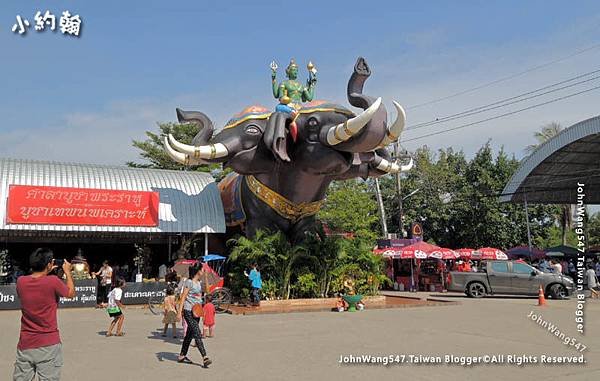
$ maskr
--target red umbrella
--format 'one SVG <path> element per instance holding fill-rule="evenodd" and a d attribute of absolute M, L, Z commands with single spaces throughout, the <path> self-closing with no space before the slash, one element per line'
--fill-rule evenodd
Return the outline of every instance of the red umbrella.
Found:
<path fill-rule="evenodd" d="M 508 256 L 502 251 L 498 249 L 489 247 L 479 249 L 474 252 L 472 257 L 473 259 L 490 260 L 508 260 Z"/>
<path fill-rule="evenodd" d="M 461 248 L 461 249 L 454 250 L 459 253 L 460 257 L 467 259 L 470 259 L 475 251 L 475 249 L 469 248 Z"/>
<path fill-rule="evenodd" d="M 403 247 L 394 247 L 375 249 L 374 252 L 376 254 L 382 254 L 383 256 L 402 259 L 424 259 L 432 252 L 441 250 L 441 248 L 421 241 L 414 244 Z"/>
<path fill-rule="evenodd" d="M 428 257 L 431 258 L 446 260 L 452 259 L 456 259 L 460 257 L 459 253 L 453 250 L 446 248 L 441 248 L 439 249 L 429 253 Z"/>
<path fill-rule="evenodd" d="M 398 259 L 412 259 L 416 258 L 419 259 L 423 259 L 427 258 L 427 254 L 421 251 L 417 250 L 409 249 L 405 250 L 401 247 L 391 247 L 387 248 L 375 249 L 374 252 L 376 254 L 380 254 L 386 257 Z"/>

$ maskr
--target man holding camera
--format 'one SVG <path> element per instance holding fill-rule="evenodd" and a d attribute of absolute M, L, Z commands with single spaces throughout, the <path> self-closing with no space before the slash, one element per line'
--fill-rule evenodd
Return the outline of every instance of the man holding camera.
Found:
<path fill-rule="evenodd" d="M 57 322 L 57 310 L 59 297 L 73 298 L 75 294 L 75 288 L 71 272 L 71 265 L 68 261 L 54 260 L 52 250 L 44 248 L 39 248 L 32 253 L 29 260 L 32 271 L 31 275 L 19 277 L 17 281 L 17 291 L 21 304 L 22 317 L 20 334 L 13 377 L 13 381 L 31 381 L 37 373 L 40 380 L 59 380 L 63 362 L 61 342 Z M 66 284 L 55 275 L 48 275 L 60 264 L 66 277 Z"/>

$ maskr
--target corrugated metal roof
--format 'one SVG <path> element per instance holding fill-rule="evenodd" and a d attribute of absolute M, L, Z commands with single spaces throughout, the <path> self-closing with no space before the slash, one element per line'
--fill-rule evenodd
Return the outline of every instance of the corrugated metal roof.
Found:
<path fill-rule="evenodd" d="M 523 202 L 526 194 L 527 202 L 538 203 L 573 204 L 577 202 L 577 182 L 586 183 L 585 189 L 586 193 L 585 202 L 589 204 L 600 204 L 600 115 L 575 124 L 564 130 L 538 147 L 532 154 L 524 159 L 515 173 L 505 187 L 500 202 Z"/>
<path fill-rule="evenodd" d="M 223 207 L 217 186 L 210 174 L 192 171 L 181 171 L 146 169 L 88 164 L 50 162 L 14 159 L 0 159 L 0 230 L 78 231 L 93 232 L 104 232 L 205 233 L 225 233 L 225 225 Z M 138 191 L 154 191 L 159 193 L 159 227 L 100 226 L 66 225 L 6 224 L 8 188 L 10 184 L 19 185 L 48 186 Z"/>

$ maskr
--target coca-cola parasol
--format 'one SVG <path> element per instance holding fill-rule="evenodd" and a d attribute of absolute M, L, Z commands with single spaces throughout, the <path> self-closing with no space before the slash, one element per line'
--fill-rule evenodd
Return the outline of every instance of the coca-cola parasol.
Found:
<path fill-rule="evenodd" d="M 459 253 L 453 250 L 446 248 L 441 248 L 433 251 L 428 254 L 428 258 L 432 258 L 444 260 L 452 260 L 456 259 L 460 257 Z"/>
<path fill-rule="evenodd" d="M 466 259 L 470 259 L 473 255 L 473 253 L 477 250 L 470 248 L 463 248 L 455 250 L 460 256 L 462 258 Z"/>
<path fill-rule="evenodd" d="M 374 253 L 383 255 L 384 257 L 388 257 L 398 259 L 426 259 L 430 253 L 441 250 L 441 248 L 437 246 L 423 242 L 417 242 L 417 243 L 410 245 L 402 247 L 395 247 L 379 248 L 374 250 Z"/>
<path fill-rule="evenodd" d="M 485 247 L 477 250 L 472 254 L 472 259 L 491 260 L 508 260 L 508 256 L 502 251 L 496 248 L 489 247 Z"/>

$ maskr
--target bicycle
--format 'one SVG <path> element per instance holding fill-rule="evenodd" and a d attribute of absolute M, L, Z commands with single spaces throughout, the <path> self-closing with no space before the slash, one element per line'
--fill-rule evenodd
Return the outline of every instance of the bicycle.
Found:
<path fill-rule="evenodd" d="M 228 288 L 222 287 L 217 288 L 208 294 L 211 298 L 212 302 L 215 307 L 215 311 L 218 313 L 224 313 L 228 311 L 232 301 L 232 297 L 231 292 Z"/>
<path fill-rule="evenodd" d="M 159 315 L 163 313 L 164 309 L 164 297 L 168 288 L 173 288 L 171 289 L 177 290 L 178 284 L 177 282 L 169 282 L 166 287 L 163 291 L 163 296 L 158 295 L 150 296 L 148 300 L 148 307 L 150 311 L 153 315 Z M 175 294 L 176 300 L 179 298 L 179 294 L 177 293 Z"/>
<path fill-rule="evenodd" d="M 232 300 L 231 291 L 227 288 L 222 287 L 214 290 L 207 295 L 211 296 L 213 305 L 215 306 L 215 311 L 218 313 L 226 313 L 229 309 Z M 150 311 L 153 315 L 159 315 L 163 313 L 164 307 L 164 297 L 158 296 L 150 296 L 148 300 L 148 307 Z M 180 295 L 176 295 L 177 300 Z"/>

